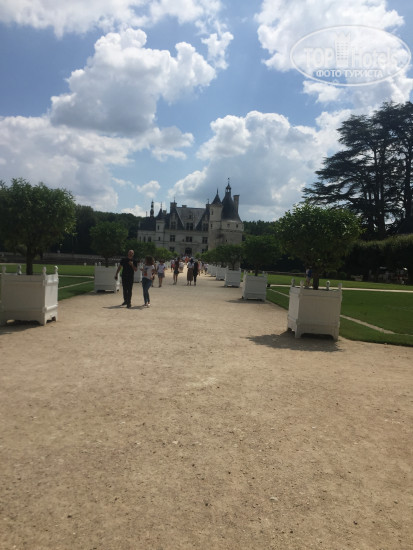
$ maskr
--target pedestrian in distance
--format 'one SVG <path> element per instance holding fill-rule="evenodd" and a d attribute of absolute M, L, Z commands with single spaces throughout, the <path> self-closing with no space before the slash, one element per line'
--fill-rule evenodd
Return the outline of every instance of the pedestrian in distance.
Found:
<path fill-rule="evenodd" d="M 122 304 L 127 306 L 127 308 L 131 308 L 132 289 L 133 289 L 134 274 L 137 270 L 137 263 L 134 259 L 134 250 L 129 250 L 126 257 L 122 258 L 115 274 L 115 278 L 117 281 L 120 270 L 122 270 L 122 275 L 121 273 L 122 280 L 123 296 L 124 300 Z"/>
<path fill-rule="evenodd" d="M 187 266 L 187 286 L 190 285 L 192 285 L 193 275 L 194 263 L 192 258 L 188 261 Z"/>
<path fill-rule="evenodd" d="M 165 277 L 165 271 L 166 267 L 163 259 L 161 259 L 157 266 L 158 286 L 159 288 L 162 287 L 163 278 Z"/>
<path fill-rule="evenodd" d="M 175 285 L 177 284 L 178 276 L 180 272 L 179 261 L 179 259 L 176 259 L 174 263 L 173 280 L 173 284 Z"/>
<path fill-rule="evenodd" d="M 152 256 L 146 256 L 143 267 L 141 268 L 142 274 L 142 284 L 144 303 L 144 307 L 150 307 L 150 301 L 149 290 L 152 285 L 155 274 L 155 269 L 154 260 Z"/>
<path fill-rule="evenodd" d="M 199 273 L 199 263 L 196 259 L 194 262 L 193 273 L 194 286 L 196 286 L 197 277 Z"/>

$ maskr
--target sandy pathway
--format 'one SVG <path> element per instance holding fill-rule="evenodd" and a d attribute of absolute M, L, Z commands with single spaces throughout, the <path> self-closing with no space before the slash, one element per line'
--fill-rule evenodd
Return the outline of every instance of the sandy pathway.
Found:
<path fill-rule="evenodd" d="M 141 284 L 135 284 L 132 309 L 120 308 L 120 294 L 91 294 L 59 303 L 59 320 L 44 327 L 28 324 L 0 328 L 1 422 L 0 549 L 45 550 L 310 549 L 413 549 L 413 349 L 308 337 L 297 340 L 286 329 L 286 312 L 272 304 L 241 300 L 241 289 L 229 288 L 207 276 L 201 276 L 197 287 L 187 287 L 182 274 L 176 287 L 169 272 L 163 288 L 151 288 L 152 308 L 143 310 Z"/>

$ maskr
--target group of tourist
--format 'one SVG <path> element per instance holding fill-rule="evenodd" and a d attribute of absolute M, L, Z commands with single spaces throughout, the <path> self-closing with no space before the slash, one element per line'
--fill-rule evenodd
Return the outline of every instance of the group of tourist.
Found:
<path fill-rule="evenodd" d="M 158 277 L 158 288 L 162 287 L 163 280 L 165 276 L 166 265 L 162 258 L 157 264 L 152 256 L 146 256 L 142 266 L 139 268 L 142 272 L 142 287 L 143 291 L 144 307 L 150 307 L 150 298 L 149 291 L 157 274 Z M 122 306 L 126 305 L 127 308 L 131 308 L 131 301 L 134 278 L 134 274 L 138 269 L 138 264 L 134 257 L 134 250 L 129 250 L 126 257 L 122 258 L 116 272 L 115 277 L 116 281 L 121 270 L 123 294 L 123 301 Z M 179 273 L 183 272 L 183 268 L 186 262 L 187 270 L 187 286 L 196 285 L 197 278 L 201 270 L 206 272 L 207 265 L 199 262 L 193 258 L 185 258 L 185 263 L 179 257 L 171 261 L 171 269 L 173 272 L 173 284 L 176 285 Z"/>

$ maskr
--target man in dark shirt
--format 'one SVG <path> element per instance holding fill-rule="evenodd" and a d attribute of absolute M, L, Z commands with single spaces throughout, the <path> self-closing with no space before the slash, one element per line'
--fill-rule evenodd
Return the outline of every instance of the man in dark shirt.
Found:
<path fill-rule="evenodd" d="M 133 289 L 134 274 L 137 270 L 137 263 L 134 259 L 134 250 L 129 250 L 126 257 L 122 258 L 119 265 L 115 275 L 115 279 L 117 279 L 119 271 L 122 269 L 122 281 L 123 293 L 124 301 L 122 305 L 126 305 L 128 309 L 131 307 L 132 287 Z"/>

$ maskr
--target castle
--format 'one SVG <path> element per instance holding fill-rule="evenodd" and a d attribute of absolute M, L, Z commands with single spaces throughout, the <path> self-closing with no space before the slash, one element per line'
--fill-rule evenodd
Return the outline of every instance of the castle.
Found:
<path fill-rule="evenodd" d="M 242 243 L 243 225 L 238 213 L 239 201 L 239 195 L 231 196 L 231 188 L 228 179 L 228 184 L 225 190 L 225 196 L 221 202 L 218 192 L 211 204 L 207 203 L 205 208 L 195 208 L 184 205 L 179 207 L 175 201 L 171 202 L 169 215 L 161 206 L 158 214 L 154 216 L 154 204 L 152 200 L 150 214 L 139 225 L 137 236 L 138 242 L 154 242 L 157 247 L 165 247 L 178 256 L 191 256 L 195 257 L 222 244 L 238 244 Z"/>

